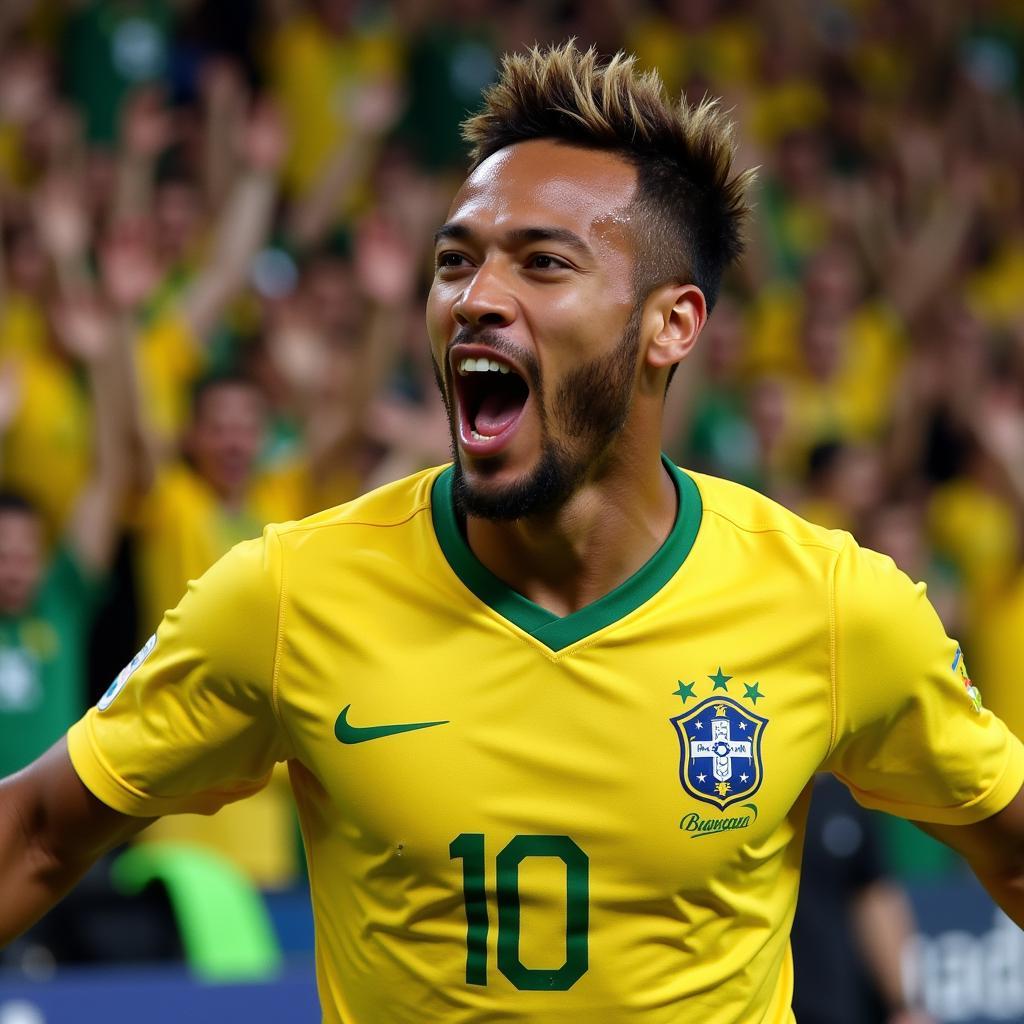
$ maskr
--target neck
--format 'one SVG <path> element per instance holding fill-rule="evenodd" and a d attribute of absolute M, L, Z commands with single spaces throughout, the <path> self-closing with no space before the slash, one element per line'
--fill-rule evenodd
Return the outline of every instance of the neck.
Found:
<path fill-rule="evenodd" d="M 678 501 L 675 486 L 655 448 L 647 458 L 611 463 L 600 478 L 590 480 L 559 510 L 547 517 L 500 522 L 468 516 L 466 526 L 467 541 L 475 556 L 506 584 L 536 604 L 561 617 L 573 613 L 611 592 L 644 565 L 666 540 L 676 520 Z"/>

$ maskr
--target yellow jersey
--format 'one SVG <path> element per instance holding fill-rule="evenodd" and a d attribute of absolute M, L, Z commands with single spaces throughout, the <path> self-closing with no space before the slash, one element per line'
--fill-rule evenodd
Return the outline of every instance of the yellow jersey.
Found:
<path fill-rule="evenodd" d="M 432 469 L 238 546 L 200 579 L 162 623 L 151 646 L 68 735 L 72 762 L 97 797 L 127 815 L 208 812 L 263 787 L 275 763 L 287 760 L 306 844 L 317 933 L 317 975 L 325 1020 L 334 1024 L 468 1024 L 482 1021 L 747 1024 L 792 1022 L 789 937 L 811 778 L 821 768 L 838 773 L 862 803 L 917 819 L 963 824 L 983 819 L 1007 805 L 1024 782 L 1024 748 L 967 688 L 957 645 L 945 635 L 925 596 L 887 558 L 858 548 L 848 535 L 813 527 L 754 491 L 668 466 L 678 490 L 678 517 L 670 536 L 646 565 L 609 595 L 561 619 L 509 589 L 471 554 L 453 507 L 450 469 Z"/>
<path fill-rule="evenodd" d="M 40 509 L 49 541 L 56 542 L 65 530 L 75 502 L 88 481 L 93 454 L 93 429 L 90 397 L 78 380 L 73 365 L 54 354 L 41 349 L 34 352 L 26 351 L 14 357 L 21 363 L 21 406 L 2 441 L 2 484 L 30 499 Z"/>
<path fill-rule="evenodd" d="M 168 608 L 175 606 L 190 580 L 198 577 L 239 541 L 259 536 L 267 522 L 308 514 L 313 487 L 309 471 L 302 462 L 255 476 L 243 506 L 235 512 L 225 509 L 209 485 L 185 463 L 165 468 L 135 515 L 138 579 L 142 622 L 146 633 L 152 631 Z M 203 845 L 226 857 L 256 883 L 266 888 L 280 888 L 294 883 L 299 867 L 294 831 L 294 811 L 282 767 L 280 784 L 266 787 L 255 799 L 232 804 L 210 818 L 183 815 L 165 818 L 147 830 L 139 841 L 176 841 Z M 260 833 L 261 842 L 252 842 L 253 833 Z"/>

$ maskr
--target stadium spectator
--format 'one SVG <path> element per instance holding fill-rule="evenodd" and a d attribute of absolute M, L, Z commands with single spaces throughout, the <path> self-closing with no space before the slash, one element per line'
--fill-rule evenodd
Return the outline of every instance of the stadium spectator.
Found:
<path fill-rule="evenodd" d="M 904 959 L 915 929 L 907 895 L 887 873 L 875 817 L 858 805 L 845 787 L 830 775 L 817 776 L 811 791 L 799 897 L 792 932 L 795 983 L 793 1008 L 798 1024 L 934 1024 L 933 1018 L 915 1005 L 919 994 L 908 991 Z"/>
<path fill-rule="evenodd" d="M 868 804 L 916 819 L 964 855 L 1004 909 L 1020 923 L 1023 747 L 982 705 L 956 644 L 946 636 L 923 595 L 889 560 L 731 483 L 686 475 L 659 456 L 662 406 L 675 365 L 688 355 L 717 296 L 720 270 L 737 254 L 749 175 L 732 168 L 731 130 L 713 103 L 669 108 L 655 77 L 636 77 L 631 59 L 600 65 L 571 45 L 511 59 L 466 134 L 476 143 L 473 168 L 439 233 L 426 322 L 452 434 L 455 467 L 431 470 L 301 523 L 269 528 L 261 541 L 238 545 L 198 580 L 99 704 L 47 756 L 3 785 L 17 818 L 39 824 L 5 829 L 5 930 L 12 937 L 61 894 L 100 851 L 168 812 L 203 812 L 264 788 L 275 763 L 289 760 L 315 882 L 321 993 L 326 1014 L 469 1016 L 502 1005 L 520 1017 L 574 1006 L 659 1013 L 672 1005 L 709 1009 L 708 992 L 727 1014 L 788 1017 L 791 977 L 788 940 L 809 778 L 828 767 Z M 840 332 L 870 295 L 843 252 L 807 250 L 797 367 L 769 362 L 768 371 L 802 384 L 828 409 L 850 347 Z M 880 400 L 869 425 L 834 415 L 795 418 L 812 445 L 831 424 L 861 447 L 836 448 L 813 464 L 815 493 L 858 531 L 890 479 L 874 446 L 886 416 Z M 202 398 L 190 457 L 223 499 L 238 499 L 261 445 L 251 428 L 220 449 Z M 723 646 L 747 684 L 719 669 L 672 691 L 680 760 L 665 745 L 665 704 L 635 660 L 664 646 L 711 666 Z M 566 907 L 537 948 L 565 962 L 530 968 L 521 960 L 520 864 L 529 857 L 563 862 L 545 882 L 530 874 L 537 906 Z M 800 27 L 763 65 L 782 98 L 809 74 Z M 504 833 L 517 833 L 497 856 L 498 968 L 513 987 L 488 985 L 488 849 Z M 412 775 L 387 755 L 384 739 L 412 732 L 436 752 Z M 587 728 L 566 730 L 546 702 L 575 672 L 571 717 Z M 374 740 L 367 773 L 346 771 L 337 750 Z M 472 767 L 451 810 L 434 809 L 457 765 Z M 351 722 L 349 700 L 377 699 L 376 726 Z M 647 749 L 669 769 L 660 786 L 635 744 L 650 731 Z M 620 967 L 641 949 L 641 971 L 662 984 L 634 984 Z M 700 806 L 676 826 L 677 780 Z M 1001 427 L 978 437 L 971 452 L 993 460 Z M 522 744 L 555 729 L 539 762 Z M 471 676 L 452 673 L 468 649 L 479 651 Z M 672 210 L 695 178 L 700 204 Z M 697 837 L 705 853 L 675 857 L 669 852 Z M 527 638 L 535 655 L 525 675 L 515 669 Z M 435 897 L 462 884 L 466 933 L 457 901 Z M 51 852 L 52 870 L 36 867 L 35 845 Z M 902 994 L 888 984 L 890 1008 L 902 1013 Z M 438 698 L 460 712 L 442 720 Z"/>
<path fill-rule="evenodd" d="M 303 515 L 448 457 L 448 429 L 435 391 L 418 308 L 430 270 L 429 248 L 461 160 L 453 127 L 493 69 L 494 53 L 577 33 L 609 53 L 625 44 L 678 92 L 723 95 L 739 128 L 741 165 L 762 167 L 746 261 L 726 282 L 702 348 L 670 388 L 664 447 L 677 462 L 738 480 L 890 554 L 912 578 L 924 580 L 949 632 L 959 632 L 986 699 L 1020 734 L 1024 729 L 1018 638 L 1024 630 L 1020 484 L 1024 331 L 1024 10 L 1013 0 L 787 3 L 770 0 L 679 0 L 549 5 L 470 0 L 444 12 L 421 0 L 369 5 L 342 0 L 254 0 L 228 5 L 201 0 L 11 0 L 0 5 L 0 365 L 20 396 L 0 444 L 0 489 L 21 494 L 37 511 L 40 563 L 59 557 L 98 465 L 97 410 L 82 359 L 70 355 L 53 326 L 67 299 L 90 295 L 137 370 L 116 388 L 129 409 L 123 488 L 143 501 L 120 506 L 112 532 L 125 535 L 100 615 L 88 685 L 76 682 L 73 717 L 110 683 L 110 661 L 150 630 L 161 612 L 233 536 L 257 532 L 265 519 Z M 233 406 L 247 484 L 225 503 L 197 471 L 208 423 L 192 421 L 192 393 L 212 380 L 237 382 L 211 404 Z M 178 553 L 154 554 L 154 524 L 168 518 L 167 480 L 205 524 Z M 232 830 L 246 846 L 249 824 Z"/>
<path fill-rule="evenodd" d="M 132 478 L 131 446 L 124 385 L 127 342 L 93 298 L 65 299 L 53 315 L 53 328 L 62 353 L 84 369 L 95 419 L 96 450 L 90 475 L 74 500 L 65 530 L 53 550 L 48 550 L 42 517 L 32 502 L 10 491 L 0 496 L 0 773 L 18 771 L 52 744 L 79 712 L 86 698 L 85 659 L 90 627 L 114 551 L 122 505 Z M 0 435 L 14 418 L 24 397 L 20 364 L 8 358 L 0 379 Z"/>

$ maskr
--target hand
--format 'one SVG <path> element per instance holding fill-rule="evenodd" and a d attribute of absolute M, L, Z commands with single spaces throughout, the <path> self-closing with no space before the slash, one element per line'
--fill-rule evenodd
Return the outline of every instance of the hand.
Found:
<path fill-rule="evenodd" d="M 416 284 L 417 262 L 415 250 L 400 231 L 378 212 L 369 215 L 358 225 L 355 242 L 355 272 L 362 291 L 373 302 L 382 306 L 402 306 L 411 299 Z"/>
<path fill-rule="evenodd" d="M 909 182 L 913 185 L 922 187 L 942 179 L 943 172 L 943 157 L 941 136 L 935 128 L 919 121 L 903 120 L 894 126 L 894 145 L 898 160 Z"/>
<path fill-rule="evenodd" d="M 246 85 L 238 63 L 226 57 L 215 57 L 206 61 L 200 75 L 200 90 L 205 106 L 212 111 L 219 113 L 238 110 L 243 106 L 246 100 Z"/>
<path fill-rule="evenodd" d="M 244 159 L 252 170 L 275 173 L 283 161 L 287 151 L 288 142 L 287 127 L 283 116 L 277 106 L 267 99 L 260 99 L 254 105 L 243 132 L 242 148 Z"/>
<path fill-rule="evenodd" d="M 101 279 L 110 302 L 119 310 L 128 312 L 134 310 L 152 295 L 159 283 L 160 269 L 153 247 L 147 225 L 143 223 L 125 223 L 118 226 L 104 242 L 100 249 L 99 258 Z"/>
<path fill-rule="evenodd" d="M 378 195 L 387 197 L 387 208 L 391 222 L 402 226 L 403 233 L 410 243 L 422 251 L 431 246 L 432 233 L 437 224 L 444 219 L 449 197 L 442 181 L 419 170 L 407 157 L 392 150 L 378 169 L 375 178 L 375 187 Z"/>
<path fill-rule="evenodd" d="M 45 60 L 40 53 L 29 50 L 20 51 L 16 49 L 4 55 L 4 60 L 0 62 L 0 119 L 20 125 L 24 125 L 34 120 L 43 110 L 49 101 L 51 89 Z"/>
<path fill-rule="evenodd" d="M 293 396 L 307 395 L 324 373 L 326 343 L 322 331 L 299 300 L 284 301 L 275 315 L 273 324 L 268 333 L 268 353 L 275 368 L 285 381 Z"/>
<path fill-rule="evenodd" d="M 395 124 L 403 108 L 405 97 L 396 82 L 382 78 L 369 81 L 360 86 L 355 93 L 350 112 L 353 125 L 358 135 L 376 137 L 383 135 Z"/>
<path fill-rule="evenodd" d="M 970 422 L 976 437 L 986 451 L 1003 463 L 1009 465 L 1024 465 L 1024 411 L 1019 406 L 1012 389 L 1006 389 L 993 385 L 982 397 Z"/>
<path fill-rule="evenodd" d="M 435 404 L 423 405 L 389 395 L 382 395 L 373 400 L 364 419 L 363 429 L 368 437 L 390 449 L 402 451 L 420 462 L 444 461 L 450 454 L 450 430 L 447 417 L 439 400 Z"/>
<path fill-rule="evenodd" d="M 923 1010 L 913 1009 L 905 1009 L 889 1015 L 887 1019 L 887 1024 L 939 1024 L 932 1015 Z"/>
<path fill-rule="evenodd" d="M 51 175 L 37 192 L 34 201 L 34 215 L 41 240 L 53 259 L 58 262 L 80 257 L 87 247 L 90 231 L 89 219 L 80 184 L 70 176 L 57 173 Z"/>
<path fill-rule="evenodd" d="M 882 203 L 882 199 L 866 179 L 840 179 L 836 178 L 826 189 L 824 198 L 830 221 L 835 228 L 852 229 L 869 222 Z"/>
<path fill-rule="evenodd" d="M 53 326 L 61 346 L 70 356 L 85 364 L 92 364 L 102 359 L 110 352 L 112 336 L 115 328 L 109 311 L 103 307 L 94 294 L 83 294 L 73 297 L 64 297 L 53 312 Z"/>
<path fill-rule="evenodd" d="M 5 432 L 17 415 L 21 407 L 23 398 L 22 377 L 22 367 L 20 363 L 9 357 L 0 364 L 0 433 Z"/>
<path fill-rule="evenodd" d="M 144 160 L 153 160 L 173 142 L 174 127 L 171 115 L 163 103 L 163 95 L 159 89 L 150 87 L 139 89 L 129 97 L 124 106 L 121 122 L 121 137 L 124 148 L 131 155 Z"/>

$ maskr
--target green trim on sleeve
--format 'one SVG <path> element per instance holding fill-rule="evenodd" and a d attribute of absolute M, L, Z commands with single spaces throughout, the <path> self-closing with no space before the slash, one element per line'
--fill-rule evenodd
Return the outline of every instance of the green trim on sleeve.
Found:
<path fill-rule="evenodd" d="M 555 652 L 559 651 L 622 619 L 645 603 L 662 589 L 681 567 L 695 542 L 702 518 L 702 502 L 696 483 L 663 455 L 662 460 L 675 486 L 678 499 L 678 511 L 672 531 L 658 550 L 637 572 L 604 597 L 565 617 L 560 617 L 534 603 L 509 587 L 475 557 L 462 533 L 455 510 L 452 494 L 453 468 L 449 467 L 438 476 L 433 485 L 431 506 L 434 531 L 445 558 L 462 583 L 483 603 Z"/>

